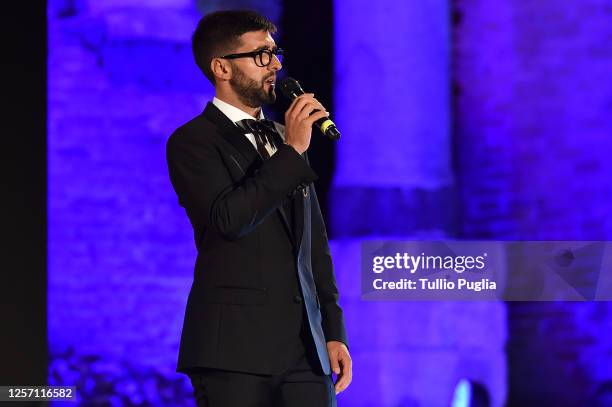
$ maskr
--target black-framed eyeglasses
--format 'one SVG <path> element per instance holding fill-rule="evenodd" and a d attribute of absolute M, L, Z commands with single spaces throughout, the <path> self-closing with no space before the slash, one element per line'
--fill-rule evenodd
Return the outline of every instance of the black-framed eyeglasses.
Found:
<path fill-rule="evenodd" d="M 280 63 L 282 63 L 284 52 L 284 50 L 280 48 L 273 49 L 263 49 L 250 52 L 240 53 L 231 54 L 219 57 L 223 59 L 235 59 L 239 58 L 252 57 L 257 65 L 261 67 L 265 67 L 269 65 L 272 61 L 273 55 L 276 56 Z"/>

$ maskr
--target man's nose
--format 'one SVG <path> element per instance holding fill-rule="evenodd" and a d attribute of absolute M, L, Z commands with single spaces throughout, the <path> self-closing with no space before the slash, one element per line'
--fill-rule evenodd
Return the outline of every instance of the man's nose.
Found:
<path fill-rule="evenodd" d="M 281 69 L 282 69 L 282 65 L 280 61 L 276 55 L 273 55 L 271 63 L 269 64 L 269 68 L 272 70 L 277 71 Z"/>

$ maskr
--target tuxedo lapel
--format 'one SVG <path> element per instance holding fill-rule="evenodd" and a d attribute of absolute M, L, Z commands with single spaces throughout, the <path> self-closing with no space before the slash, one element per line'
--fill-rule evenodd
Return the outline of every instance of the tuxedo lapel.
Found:
<path fill-rule="evenodd" d="M 240 154 L 246 169 L 249 168 L 255 160 L 262 161 L 256 150 L 243 133 L 227 116 L 216 107 L 213 103 L 209 102 L 206 106 L 203 113 L 204 117 L 216 125 L 219 134 L 233 146 Z"/>
<path fill-rule="evenodd" d="M 220 135 L 226 140 L 239 152 L 244 168 L 250 168 L 256 160 L 258 166 L 263 162 L 258 152 L 237 126 L 222 112 L 213 103 L 209 102 L 206 106 L 203 112 L 204 117 L 215 124 Z M 285 213 L 283 205 L 280 205 L 277 210 L 278 215 L 281 219 L 289 238 L 294 246 L 296 245 L 294 225 L 291 224 L 289 214 Z M 295 210 L 296 218 L 301 220 L 303 226 L 302 211 Z"/>

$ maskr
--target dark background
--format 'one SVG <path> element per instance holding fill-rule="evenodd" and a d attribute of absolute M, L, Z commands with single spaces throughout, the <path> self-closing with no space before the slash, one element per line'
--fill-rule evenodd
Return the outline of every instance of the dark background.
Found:
<path fill-rule="evenodd" d="M 46 383 L 47 376 L 46 271 L 46 21 L 46 1 L 34 2 L 8 2 L 3 7 L 0 27 L 2 42 L 2 81 L 3 85 L 2 122 L 2 165 L 3 237 L 1 291 L 2 331 L 0 385 L 33 385 Z"/>

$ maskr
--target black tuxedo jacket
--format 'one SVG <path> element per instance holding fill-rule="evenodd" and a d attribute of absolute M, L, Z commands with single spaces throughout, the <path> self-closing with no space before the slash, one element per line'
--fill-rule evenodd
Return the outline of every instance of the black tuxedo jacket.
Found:
<path fill-rule="evenodd" d="M 329 374 L 327 355 L 320 355 L 326 341 L 335 340 L 347 343 L 342 311 L 338 303 L 338 295 L 325 228 L 312 182 L 317 178 L 306 159 L 288 145 L 282 145 L 272 157 L 264 161 L 242 132 L 213 104 L 209 102 L 203 113 L 177 129 L 168 140 L 166 149 L 170 178 L 180 203 L 185 209 L 194 230 L 195 242 L 198 250 L 193 283 L 188 299 L 181 339 L 177 371 L 186 372 L 199 367 L 213 368 L 263 374 L 277 374 L 288 368 L 295 355 L 303 322 L 310 325 L 323 371 Z M 300 283 L 299 272 L 312 274 L 316 288 L 305 291 Z M 306 314 L 304 297 L 311 294 L 316 297 L 314 311 Z M 282 208 L 294 208 L 292 217 Z M 277 123 L 278 130 L 282 133 L 284 128 Z"/>

